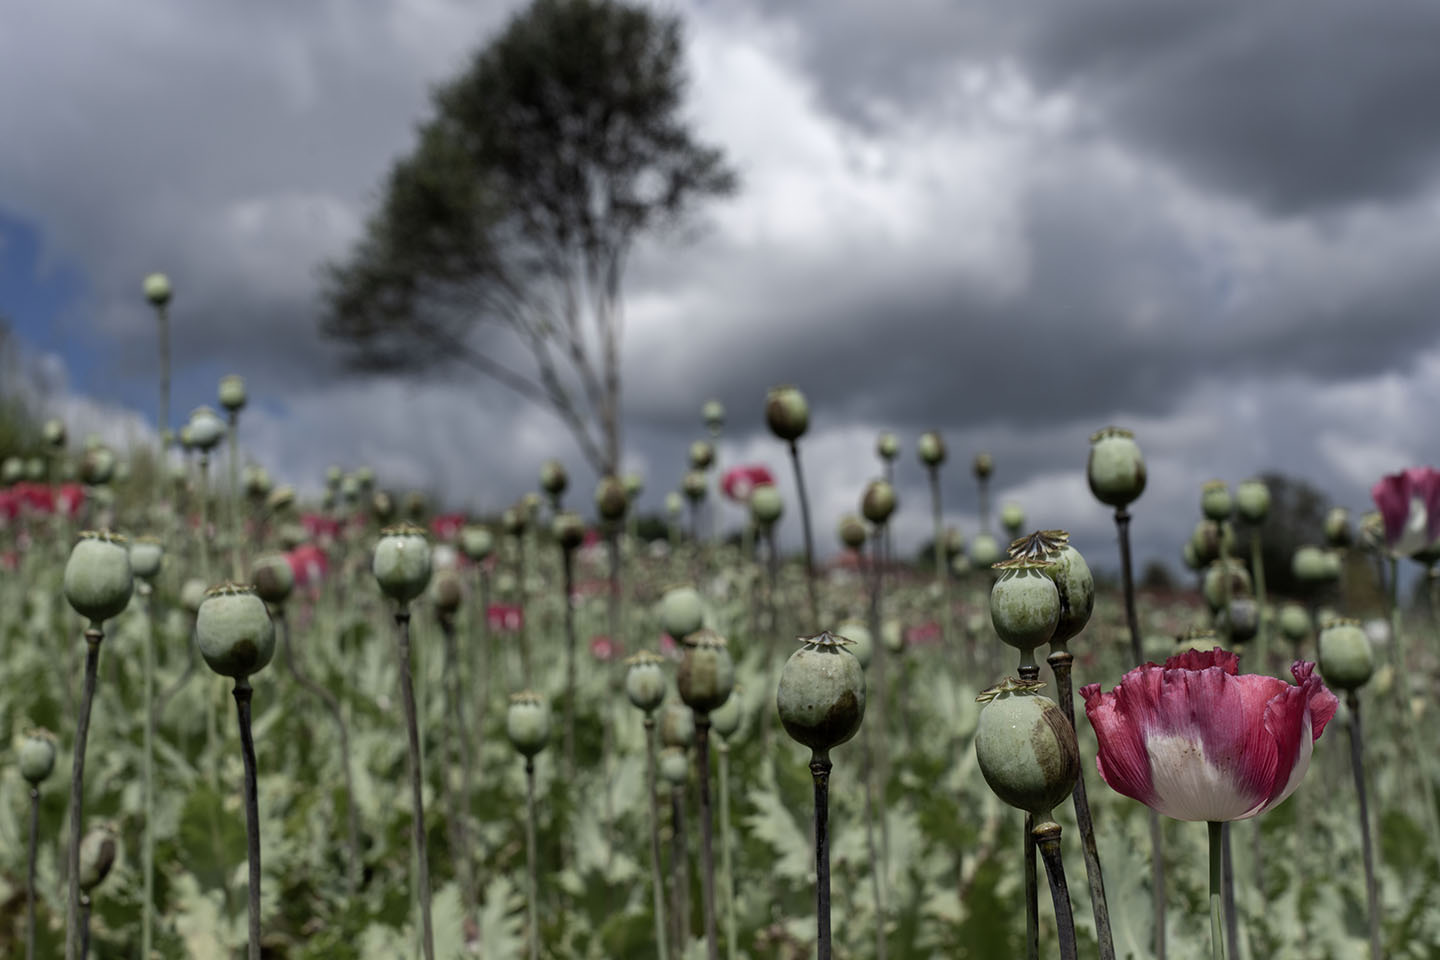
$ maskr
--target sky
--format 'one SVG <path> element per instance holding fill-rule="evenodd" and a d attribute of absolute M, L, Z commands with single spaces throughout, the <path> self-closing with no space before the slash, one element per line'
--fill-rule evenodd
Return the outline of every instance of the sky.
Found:
<path fill-rule="evenodd" d="M 946 520 L 971 534 L 978 527 L 970 457 L 984 449 L 995 457 L 994 501 L 1022 504 L 1032 527 L 1065 527 L 1097 568 L 1114 566 L 1113 524 L 1083 480 L 1090 433 L 1112 423 L 1133 429 L 1150 465 L 1150 485 L 1132 510 L 1138 554 L 1172 563 L 1197 516 L 1201 483 L 1277 470 L 1305 477 L 1338 504 L 1368 510 L 1368 487 L 1383 473 L 1440 459 L 1430 414 L 1440 403 L 1440 124 L 1433 113 L 1440 7 L 1418 0 L 1157 4 L 1150 0 L 894 0 L 670 0 L 687 36 L 688 114 L 698 137 L 723 147 L 742 180 L 737 196 L 705 206 L 692 230 L 642 243 L 626 275 L 623 359 L 626 466 L 645 475 L 647 509 L 678 484 L 704 399 L 718 396 L 729 411 L 719 461 L 770 464 L 790 503 L 781 537 L 796 545 L 799 528 L 784 450 L 762 423 L 766 387 L 797 383 L 812 403 L 811 430 L 801 445 L 821 549 L 834 550 L 835 522 L 879 471 L 873 444 L 881 429 L 900 435 L 898 545 L 917 546 L 930 532 L 928 491 L 913 449 L 921 430 L 940 429 L 952 454 L 942 481 Z M 320 0 L 219 6 L 162 0 L 132 6 L 82 0 L 17 6 L 0 37 L 0 110 L 0 309 L 52 386 L 52 411 L 120 442 L 143 440 L 156 421 L 156 329 L 140 281 L 157 269 L 173 279 L 174 416 L 213 399 L 220 374 L 243 374 L 254 402 L 241 421 L 242 447 L 277 476 L 314 491 L 327 464 L 372 465 L 386 485 L 427 487 L 455 506 L 495 510 L 533 486 L 542 459 L 562 458 L 588 506 L 593 477 L 555 417 L 468 373 L 439 371 L 409 380 L 355 376 L 319 332 L 318 268 L 347 252 L 376 203 L 387 167 L 412 147 L 433 87 L 455 74 L 518 7 L 474 0 Z"/>

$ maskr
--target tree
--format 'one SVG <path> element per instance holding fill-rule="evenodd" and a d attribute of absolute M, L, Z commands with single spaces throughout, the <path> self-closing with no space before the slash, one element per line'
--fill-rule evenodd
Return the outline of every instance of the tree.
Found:
<path fill-rule="evenodd" d="M 348 361 L 360 369 L 405 372 L 467 366 L 556 411 L 588 460 L 602 475 L 618 472 L 621 446 L 619 344 L 623 328 L 622 289 L 626 260 L 641 236 L 682 226 L 703 199 L 731 194 L 737 182 L 719 149 L 697 142 L 679 114 L 685 85 L 679 19 L 613 0 L 536 0 L 475 56 L 466 71 L 433 93 L 434 116 L 420 128 L 416 148 L 391 169 L 380 205 L 348 259 L 327 268 L 323 333 L 348 345 Z M 532 361 L 530 373 L 514 366 L 516 347 Z"/>

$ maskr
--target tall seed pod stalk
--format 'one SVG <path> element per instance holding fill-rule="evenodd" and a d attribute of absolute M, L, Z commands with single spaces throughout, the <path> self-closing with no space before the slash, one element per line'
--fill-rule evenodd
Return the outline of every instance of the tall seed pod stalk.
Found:
<path fill-rule="evenodd" d="M 528 943 L 530 960 L 539 960 L 538 861 L 536 834 L 535 757 L 549 742 L 551 720 L 548 706 L 539 695 L 531 691 L 523 691 L 512 695 L 506 721 L 507 738 L 524 759 L 526 786 L 526 812 L 527 898 L 529 921 Z"/>
<path fill-rule="evenodd" d="M 883 639 L 883 600 L 884 588 L 883 547 L 889 520 L 898 505 L 894 488 L 885 480 L 872 480 L 866 485 L 861 500 L 861 514 L 872 526 L 872 581 L 870 595 L 870 624 L 876 685 L 876 714 L 873 726 L 877 731 L 876 736 L 883 738 L 887 730 L 888 687 L 886 673 L 888 652 L 883 641 L 877 644 L 872 641 Z M 889 832 L 885 812 L 889 770 L 885 752 L 877 751 L 872 769 L 877 782 L 875 788 L 880 826 L 880 847 L 879 866 L 881 877 L 878 887 L 877 907 L 883 899 L 883 890 L 888 877 Z M 883 921 L 877 932 L 877 954 L 884 960 Z"/>
<path fill-rule="evenodd" d="M 431 895 L 423 800 L 423 765 L 414 686 L 411 675 L 410 638 L 410 602 L 422 594 L 429 582 L 431 571 L 430 548 L 422 530 L 409 523 L 385 529 L 373 552 L 372 571 L 380 588 L 396 605 L 394 620 L 396 627 L 399 676 L 407 729 L 409 778 L 411 787 L 414 857 L 421 926 L 421 942 L 425 960 L 434 960 L 434 941 L 431 914 Z"/>
<path fill-rule="evenodd" d="M 809 408 L 806 399 L 796 387 L 786 385 L 773 388 L 768 392 L 765 413 L 767 422 L 771 430 L 778 438 L 787 443 L 800 504 L 805 550 L 810 623 L 819 623 L 819 606 L 815 579 L 813 538 L 809 505 L 798 448 L 798 441 L 808 429 Z"/>
<path fill-rule="evenodd" d="M 159 445 L 159 452 L 163 454 L 170 440 L 169 414 L 170 392 L 170 346 L 168 308 L 172 295 L 171 285 L 165 274 L 155 273 L 145 277 L 143 286 L 146 297 L 154 308 L 157 322 L 159 365 L 159 405 L 157 421 L 157 437 Z M 162 456 L 157 458 L 157 463 L 164 460 Z"/>
<path fill-rule="evenodd" d="M 662 670 L 663 658 L 647 650 L 643 650 L 626 660 L 627 671 L 625 683 L 627 697 L 635 707 L 643 712 L 646 747 L 646 785 L 650 825 L 650 861 L 657 958 L 669 960 L 669 939 L 665 925 L 664 882 L 661 863 L 660 816 L 657 789 L 656 732 L 655 711 L 664 700 L 666 683 Z"/>
<path fill-rule="evenodd" d="M 1374 867 L 1374 857 L 1369 817 L 1364 767 L 1364 744 L 1359 700 L 1356 691 L 1352 689 L 1346 692 L 1346 702 L 1350 717 L 1350 749 L 1352 770 L 1357 796 L 1366 884 L 1367 918 L 1371 960 L 1379 960 L 1383 955 L 1379 922 L 1378 888 Z"/>
<path fill-rule="evenodd" d="M 938 596 L 937 601 L 940 607 L 941 643 L 946 646 L 954 641 L 949 595 L 949 576 L 947 567 L 940 478 L 940 468 L 946 460 L 946 452 L 943 440 L 938 432 L 930 431 L 921 436 L 918 446 L 919 457 L 926 469 L 931 497 L 933 528 L 933 547 L 934 581 Z"/>
<path fill-rule="evenodd" d="M 26 908 L 26 960 L 35 960 L 36 908 L 36 870 L 39 830 L 40 784 L 53 773 L 56 756 L 56 743 L 53 734 L 39 728 L 28 732 L 19 749 L 19 766 L 22 775 L 29 785 L 30 811 L 27 859 Z"/>
<path fill-rule="evenodd" d="M 724 704 L 710 714 L 712 729 L 718 738 L 717 750 L 721 859 L 721 884 L 724 896 L 727 960 L 736 960 L 738 950 L 732 860 L 732 835 L 730 826 L 729 753 L 730 738 L 738 731 L 742 720 L 742 688 L 737 683 Z"/>
<path fill-rule="evenodd" d="M 458 575 L 451 571 L 445 571 L 433 581 L 431 593 L 442 634 L 444 647 L 444 673 L 442 678 L 447 715 L 451 729 L 447 737 L 450 769 L 459 768 L 461 779 L 458 798 L 450 788 L 448 770 L 443 775 L 450 810 L 449 823 L 454 848 L 452 857 L 461 890 L 463 908 L 468 919 L 478 905 L 477 887 L 470 852 L 469 822 L 472 806 L 474 750 L 470 742 L 469 730 L 465 718 L 461 662 L 454 618 L 464 600 Z"/>
<path fill-rule="evenodd" d="M 69 880 L 66 934 L 66 960 L 75 960 L 80 950 L 81 891 L 79 882 L 83 821 L 84 768 L 91 712 L 97 682 L 99 653 L 103 637 L 103 622 L 116 616 L 128 605 L 133 589 L 133 578 L 124 538 L 104 532 L 86 531 L 74 546 L 64 569 L 63 587 L 67 602 L 89 625 L 84 632 L 87 651 L 75 736 L 70 797 Z"/>

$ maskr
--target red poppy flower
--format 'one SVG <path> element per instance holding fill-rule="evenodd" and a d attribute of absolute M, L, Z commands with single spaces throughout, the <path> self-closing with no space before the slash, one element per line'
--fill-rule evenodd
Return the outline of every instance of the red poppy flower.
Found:
<path fill-rule="evenodd" d="M 79 514 L 86 500 L 86 492 L 84 487 L 79 484 L 70 483 L 60 485 L 54 497 L 54 508 L 70 517 L 74 517 Z"/>
<path fill-rule="evenodd" d="M 1128 672 L 1113 692 L 1101 693 L 1097 683 L 1080 689 L 1100 745 L 1096 764 L 1104 781 L 1118 792 L 1146 804 L 1166 816 L 1185 821 L 1229 821 L 1250 818 L 1279 804 L 1295 791 L 1309 766 L 1314 742 L 1336 711 L 1339 702 L 1315 674 L 1313 662 L 1297 662 L 1291 667 L 1297 686 L 1267 675 L 1238 675 L 1238 655 L 1217 648 L 1209 652 L 1189 651 L 1167 660 L 1163 667 L 1150 663 Z"/>
<path fill-rule="evenodd" d="M 328 556 L 315 544 L 306 543 L 296 547 L 286 555 L 294 576 L 295 586 L 304 587 L 317 585 L 324 577 L 328 571 Z"/>
<path fill-rule="evenodd" d="M 324 537 L 333 538 L 337 537 L 341 530 L 342 523 L 335 518 L 322 514 L 308 513 L 301 516 L 302 525 L 311 537 L 320 538 Z"/>
<path fill-rule="evenodd" d="M 502 604 L 491 604 L 487 611 L 487 622 L 491 630 L 500 631 L 519 631 L 523 621 L 523 612 L 519 606 Z"/>
<path fill-rule="evenodd" d="M 436 539 L 444 541 L 452 540 L 457 537 L 461 529 L 466 525 L 467 521 L 464 514 L 455 513 L 435 516 L 431 521 L 430 527 L 432 533 Z"/>
<path fill-rule="evenodd" d="M 602 635 L 593 636 L 590 642 L 590 652 L 595 659 L 602 662 L 612 661 L 617 656 L 618 650 L 615 644 L 608 636 Z"/>
<path fill-rule="evenodd" d="M 774 485 L 774 478 L 765 466 L 757 464 L 733 467 L 724 474 L 721 483 L 722 492 L 730 499 L 742 503 L 746 503 L 756 486 Z"/>
<path fill-rule="evenodd" d="M 1387 546 L 1399 555 L 1412 556 L 1440 540 L 1440 472 L 1430 467 L 1416 467 L 1384 477 L 1372 487 L 1371 494 L 1383 520 Z"/>

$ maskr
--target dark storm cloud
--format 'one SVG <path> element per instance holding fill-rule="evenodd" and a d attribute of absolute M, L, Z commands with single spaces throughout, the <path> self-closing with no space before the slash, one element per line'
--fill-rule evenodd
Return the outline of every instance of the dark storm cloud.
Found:
<path fill-rule="evenodd" d="M 766 4 L 771 15 L 795 20 L 809 66 L 822 81 L 821 92 L 841 114 L 869 125 L 885 114 L 876 105 L 912 109 L 954 87 L 956 67 L 1014 62 L 1039 89 L 1083 98 L 1098 129 L 1154 153 L 1191 177 L 1278 215 L 1295 216 L 1362 203 L 1395 203 L 1434 182 L 1440 160 L 1440 125 L 1435 122 L 1433 90 L 1440 89 L 1440 57 L 1435 57 L 1435 38 L 1440 35 L 1440 6 L 1419 0 L 1374 5 L 1332 0 L 1309 3 L 1238 0 L 1195 4 L 1121 0 L 1011 4 L 986 2 L 876 4 L 854 0 L 840 3 Z"/>

